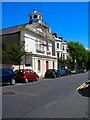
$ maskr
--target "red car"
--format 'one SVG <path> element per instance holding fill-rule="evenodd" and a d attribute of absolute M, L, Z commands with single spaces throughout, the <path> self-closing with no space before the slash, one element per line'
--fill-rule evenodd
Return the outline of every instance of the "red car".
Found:
<path fill-rule="evenodd" d="M 18 70 L 15 70 L 16 78 L 17 82 L 21 81 L 25 81 L 23 82 L 28 83 L 30 81 L 34 80 L 38 81 L 39 77 L 33 70 L 29 69 L 22 69 Z"/>

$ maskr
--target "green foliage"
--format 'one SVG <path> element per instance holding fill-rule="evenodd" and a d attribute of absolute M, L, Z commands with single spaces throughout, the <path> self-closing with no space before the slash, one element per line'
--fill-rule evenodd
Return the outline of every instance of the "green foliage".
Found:
<path fill-rule="evenodd" d="M 7 49 L 2 51 L 2 59 L 4 60 L 8 59 L 12 61 L 18 62 L 20 64 L 21 61 L 23 61 L 23 58 L 22 57 L 28 53 L 24 50 L 24 41 L 19 41 L 19 42 L 14 44 L 10 47 Z"/>
<path fill-rule="evenodd" d="M 79 68 L 80 68 L 84 67 L 84 69 L 88 60 L 88 51 L 86 50 L 85 49 L 82 44 L 79 44 L 79 42 L 75 42 L 71 41 L 68 43 L 68 51 L 70 55 L 71 59 L 72 57 L 72 63 L 74 68 L 75 62 L 76 59 L 76 63 L 78 67 Z"/>
<path fill-rule="evenodd" d="M 86 66 L 89 71 L 90 69 L 90 51 L 88 51 L 88 60 Z"/>
<path fill-rule="evenodd" d="M 65 68 L 67 64 L 67 60 L 65 59 L 60 59 L 61 65 L 62 63 L 61 67 L 65 69 Z"/>

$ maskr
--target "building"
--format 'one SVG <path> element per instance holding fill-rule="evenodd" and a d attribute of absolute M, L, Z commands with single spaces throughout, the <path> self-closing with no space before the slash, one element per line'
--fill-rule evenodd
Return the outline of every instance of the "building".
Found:
<path fill-rule="evenodd" d="M 11 45 L 15 43 L 19 40 L 24 40 L 25 42 L 25 51 L 27 51 L 27 55 L 23 57 L 25 58 L 21 64 L 21 68 L 27 68 L 32 69 L 36 72 L 37 72 L 39 76 L 44 76 L 44 75 L 48 68 L 49 69 L 57 69 L 57 57 L 54 55 L 52 55 L 52 42 L 55 40 L 50 32 L 50 27 L 46 26 L 42 21 L 42 16 L 39 12 L 38 14 L 35 8 L 34 11 L 34 12 L 28 15 L 30 19 L 29 18 L 29 23 L 28 23 L 21 25 L 16 26 L 9 28 L 3 29 L 2 32 L 2 47 L 5 48 L 6 48 Z M 17 69 L 18 69 L 18 64 L 17 66 L 15 62 L 14 66 L 13 64 L 14 70 Z M 9 64 L 9 61 L 8 62 Z"/>
<path fill-rule="evenodd" d="M 62 68 L 62 63 L 60 61 L 61 59 L 65 59 L 65 61 L 68 57 L 67 48 L 67 41 L 62 39 L 64 38 L 62 37 L 57 37 L 57 33 L 56 32 L 51 34 L 54 36 L 54 42 L 53 40 L 52 45 L 54 49 L 52 51 L 53 55 L 57 56 L 57 61 L 58 65 L 57 63 L 57 68 L 60 69 Z"/>

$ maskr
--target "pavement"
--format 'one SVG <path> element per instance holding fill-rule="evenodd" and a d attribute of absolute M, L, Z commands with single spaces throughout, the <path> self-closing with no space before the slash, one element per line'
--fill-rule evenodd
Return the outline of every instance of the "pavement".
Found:
<path fill-rule="evenodd" d="M 38 81 L 27 83 L 29 84 L 23 83 L 18 83 L 14 86 L 9 85 L 5 86 L 2 87 L 2 117 L 5 118 L 88 118 L 89 116 L 89 114 L 88 97 L 81 96 L 76 90 L 79 86 L 88 80 L 88 73 L 81 73 L 83 74 L 79 74 L 61 77 L 59 78 L 45 79 L 41 79 Z"/>

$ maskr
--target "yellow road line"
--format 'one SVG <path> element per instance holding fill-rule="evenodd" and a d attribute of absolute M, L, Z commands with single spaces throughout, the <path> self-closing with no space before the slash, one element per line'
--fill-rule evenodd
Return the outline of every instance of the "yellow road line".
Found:
<path fill-rule="evenodd" d="M 87 83 L 84 83 L 75 90 L 78 92 L 78 90 L 83 88 L 86 84 Z"/>

